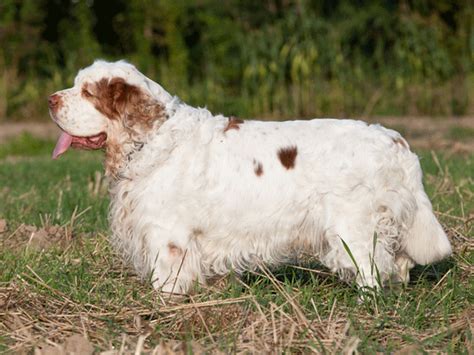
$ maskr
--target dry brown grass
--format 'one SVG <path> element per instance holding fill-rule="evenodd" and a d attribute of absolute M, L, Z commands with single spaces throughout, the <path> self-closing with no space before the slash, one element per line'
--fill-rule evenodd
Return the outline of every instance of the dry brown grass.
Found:
<path fill-rule="evenodd" d="M 351 354 L 357 350 L 361 340 L 352 330 L 349 314 L 356 318 L 366 333 L 370 334 L 382 319 L 387 316 L 391 319 L 377 333 L 377 342 L 384 344 L 396 342 L 401 350 L 422 350 L 405 336 L 409 331 L 410 337 L 422 342 L 434 337 L 448 339 L 469 329 L 473 330 L 474 308 L 470 307 L 460 313 L 432 315 L 448 322 L 446 327 L 421 330 L 407 329 L 402 322 L 404 305 L 398 303 L 393 311 L 380 311 L 376 301 L 371 304 L 372 310 L 360 306 L 349 305 L 335 298 L 330 306 L 330 312 L 321 317 L 319 309 L 321 300 L 313 300 L 302 305 L 304 297 L 297 288 L 291 288 L 272 274 L 270 270 L 262 267 L 261 274 L 271 282 L 272 288 L 284 301 L 264 303 L 253 291 L 253 287 L 242 280 L 235 280 L 246 289 L 243 296 L 212 299 L 212 295 L 222 294 L 222 285 L 208 288 L 184 299 L 156 293 L 129 273 L 120 260 L 114 257 L 112 264 L 118 266 L 114 269 L 106 269 L 106 277 L 101 270 L 90 270 L 96 274 L 96 284 L 88 292 L 94 292 L 95 287 L 112 274 L 119 275 L 122 282 L 131 283 L 140 297 L 133 297 L 131 292 L 124 295 L 119 304 L 105 300 L 101 303 L 92 304 L 80 302 L 50 285 L 29 266 L 6 285 L 0 285 L 0 336 L 8 340 L 8 352 L 23 352 L 35 349 L 36 354 L 64 354 L 80 349 L 82 353 L 92 353 L 92 348 L 110 354 L 149 353 L 163 354 L 172 353 L 238 352 L 263 353 L 277 353 L 289 350 L 302 353 L 326 350 L 330 352 Z M 465 220 L 448 231 L 457 255 L 461 256 L 474 247 L 473 240 L 462 233 L 464 223 L 471 223 Z M 459 281 L 468 284 L 474 267 L 460 256 L 456 261 L 461 274 Z M 444 285 L 449 271 L 430 289 L 420 289 L 419 302 Z M 232 349 L 226 348 L 221 341 L 227 336 L 236 336 L 232 343 Z M 95 245 L 96 252 L 101 254 L 104 244 L 102 240 Z M 466 349 L 472 348 L 473 343 L 465 337 Z M 111 321 L 118 334 L 110 333 Z M 28 244 L 26 239 L 19 239 L 25 248 Z M 192 334 L 192 338 L 184 341 L 186 334 Z M 329 294 L 333 285 L 329 284 L 326 288 Z M 80 243 L 79 236 L 73 243 Z M 140 303 L 140 298 L 148 301 Z"/>

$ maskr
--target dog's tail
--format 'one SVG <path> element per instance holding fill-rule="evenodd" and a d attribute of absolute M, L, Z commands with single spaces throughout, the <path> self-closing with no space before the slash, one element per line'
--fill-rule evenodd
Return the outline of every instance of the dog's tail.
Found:
<path fill-rule="evenodd" d="M 450 243 L 443 229 L 433 213 L 431 204 L 426 194 L 422 189 L 414 193 L 417 206 L 413 223 L 406 236 L 404 246 L 405 252 L 418 264 L 424 265 L 442 260 L 442 259 L 451 255 L 452 251 Z"/>
<path fill-rule="evenodd" d="M 406 171 L 408 179 L 408 187 L 414 199 L 416 206 L 413 218 L 413 222 L 403 242 L 403 248 L 408 256 L 413 259 L 416 263 L 423 265 L 439 261 L 451 255 L 452 251 L 450 243 L 442 227 L 434 214 L 431 203 L 424 190 L 422 179 L 422 172 L 418 157 L 412 153 L 409 153 L 409 157 L 405 156 L 408 167 Z"/>

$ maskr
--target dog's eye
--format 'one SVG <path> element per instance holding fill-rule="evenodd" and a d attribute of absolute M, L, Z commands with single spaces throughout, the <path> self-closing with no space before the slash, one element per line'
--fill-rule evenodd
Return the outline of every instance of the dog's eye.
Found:
<path fill-rule="evenodd" d="M 86 88 L 82 88 L 82 95 L 85 97 L 91 97 L 94 95 Z"/>

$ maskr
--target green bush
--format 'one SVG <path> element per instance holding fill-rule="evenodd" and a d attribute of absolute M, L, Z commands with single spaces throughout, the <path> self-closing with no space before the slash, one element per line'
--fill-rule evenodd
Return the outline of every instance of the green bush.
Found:
<path fill-rule="evenodd" d="M 43 118 L 47 116 L 45 98 L 50 93 L 70 85 L 78 69 L 88 65 L 96 58 L 127 59 L 148 75 L 191 104 L 209 107 L 213 111 L 251 117 L 272 117 L 355 116 L 377 114 L 398 114 L 457 115 L 473 113 L 473 76 L 472 8 L 467 0 L 453 2 L 449 0 L 430 1 L 426 0 L 382 1 L 369 0 L 273 1 L 263 2 L 228 0 L 223 1 L 145 0 L 118 0 L 111 2 L 100 0 L 3 0 L 0 7 L 0 119 L 16 119 Z"/>

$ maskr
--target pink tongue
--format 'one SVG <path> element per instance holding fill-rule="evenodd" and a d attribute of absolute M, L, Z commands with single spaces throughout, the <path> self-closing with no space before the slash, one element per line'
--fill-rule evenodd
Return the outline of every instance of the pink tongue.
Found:
<path fill-rule="evenodd" d="M 53 152 L 52 157 L 54 159 L 56 159 L 68 149 L 71 145 L 73 138 L 73 137 L 65 132 L 62 132 L 61 135 L 58 140 Z"/>

